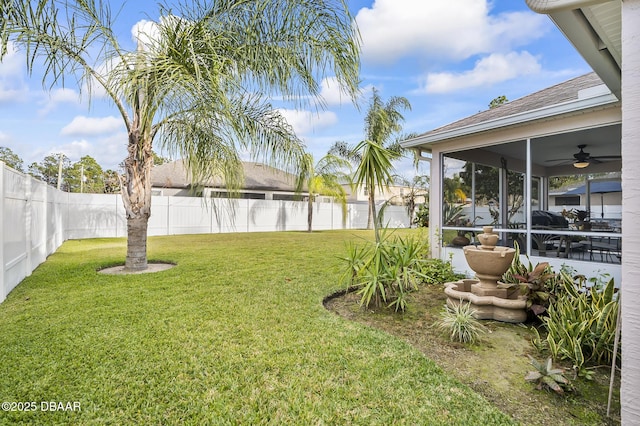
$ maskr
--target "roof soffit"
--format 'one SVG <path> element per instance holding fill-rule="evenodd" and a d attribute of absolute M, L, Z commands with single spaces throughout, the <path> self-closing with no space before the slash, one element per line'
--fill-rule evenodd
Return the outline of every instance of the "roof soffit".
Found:
<path fill-rule="evenodd" d="M 621 100 L 621 65 L 622 61 L 621 18 L 622 0 L 525 0 L 530 9 L 538 13 L 547 14 L 591 67 L 602 79 L 616 96 Z"/>
<path fill-rule="evenodd" d="M 548 121 L 554 121 L 560 118 L 582 115 L 587 112 L 613 108 L 619 108 L 619 102 L 612 94 L 608 94 L 564 103 L 495 119 L 440 131 L 434 131 L 403 142 L 402 146 L 406 148 L 419 147 L 480 134 L 513 127 Z"/>

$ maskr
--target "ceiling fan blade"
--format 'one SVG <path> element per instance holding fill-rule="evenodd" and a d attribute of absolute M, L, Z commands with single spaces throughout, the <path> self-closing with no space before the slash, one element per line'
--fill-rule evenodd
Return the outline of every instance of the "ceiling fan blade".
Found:
<path fill-rule="evenodd" d="M 612 155 L 610 156 L 599 156 L 589 157 L 591 158 L 600 160 L 607 159 L 619 159 L 623 158 L 619 155 Z"/>

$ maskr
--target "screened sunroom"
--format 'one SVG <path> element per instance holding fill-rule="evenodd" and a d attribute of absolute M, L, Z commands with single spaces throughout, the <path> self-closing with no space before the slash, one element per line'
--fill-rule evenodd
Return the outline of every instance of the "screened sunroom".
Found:
<path fill-rule="evenodd" d="M 594 73 L 580 77 L 464 119 L 404 142 L 404 146 L 420 150 L 422 160 L 431 161 L 430 216 L 430 239 L 433 255 L 452 260 L 458 270 L 468 270 L 461 247 L 467 244 L 477 244 L 476 237 L 484 225 L 492 225 L 500 237 L 500 244 L 519 247 L 521 254 L 529 256 L 533 262 L 546 261 L 557 267 L 565 265 L 587 276 L 603 273 L 620 278 L 622 233 L 621 214 L 622 194 L 620 182 L 621 158 L 621 121 L 620 104 Z"/>

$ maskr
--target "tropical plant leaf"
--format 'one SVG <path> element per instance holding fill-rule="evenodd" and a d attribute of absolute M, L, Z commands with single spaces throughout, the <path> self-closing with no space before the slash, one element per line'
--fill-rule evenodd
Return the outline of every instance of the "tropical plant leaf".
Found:
<path fill-rule="evenodd" d="M 539 380 L 542 376 L 542 375 L 543 374 L 538 371 L 531 371 L 525 376 L 525 380 L 530 381 L 535 381 Z"/>
<path fill-rule="evenodd" d="M 545 385 L 552 390 L 559 394 L 563 394 L 565 392 L 564 391 L 560 385 L 553 378 L 549 376 L 543 376 L 541 379 L 544 384 Z"/>

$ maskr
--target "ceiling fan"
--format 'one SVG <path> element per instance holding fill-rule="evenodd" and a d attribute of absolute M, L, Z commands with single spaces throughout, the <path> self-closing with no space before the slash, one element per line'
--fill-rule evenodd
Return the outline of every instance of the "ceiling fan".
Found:
<path fill-rule="evenodd" d="M 584 168 L 588 166 L 592 163 L 599 163 L 603 160 L 614 159 L 619 159 L 622 157 L 618 155 L 614 156 L 591 156 L 589 152 L 585 152 L 584 149 L 588 145 L 582 144 L 577 146 L 580 152 L 573 154 L 573 159 L 569 159 L 551 160 L 549 161 L 572 161 L 575 168 Z"/>

